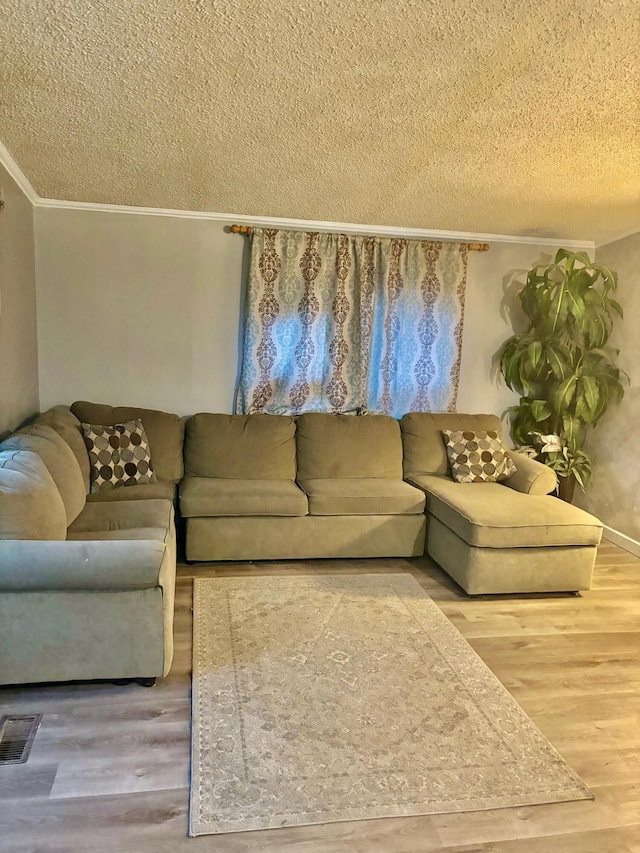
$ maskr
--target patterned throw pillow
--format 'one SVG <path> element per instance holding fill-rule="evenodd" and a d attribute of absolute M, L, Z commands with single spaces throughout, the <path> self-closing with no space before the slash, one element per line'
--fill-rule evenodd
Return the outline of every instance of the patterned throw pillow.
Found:
<path fill-rule="evenodd" d="M 453 478 L 460 483 L 481 482 L 498 482 L 506 479 L 516 472 L 516 467 L 507 455 L 500 433 L 496 431 L 442 430 Z"/>
<path fill-rule="evenodd" d="M 89 453 L 90 469 L 90 492 L 95 493 L 125 486 L 145 484 L 156 482 L 156 478 L 151 461 L 148 439 L 141 420 L 137 419 L 112 426 L 82 424 L 85 444 Z"/>

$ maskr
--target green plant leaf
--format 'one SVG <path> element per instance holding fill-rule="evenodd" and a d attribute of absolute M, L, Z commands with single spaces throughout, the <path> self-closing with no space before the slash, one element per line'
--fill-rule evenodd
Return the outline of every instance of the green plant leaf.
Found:
<path fill-rule="evenodd" d="M 554 391 L 552 396 L 553 408 L 559 415 L 566 411 L 574 396 L 576 387 L 577 379 L 576 375 L 570 375 L 560 383 Z"/>
<path fill-rule="evenodd" d="M 533 340 L 528 346 L 527 350 L 530 362 L 534 369 L 538 364 L 542 355 L 542 343 L 538 340 Z"/>
<path fill-rule="evenodd" d="M 591 417 L 593 417 L 597 411 L 600 398 L 600 393 L 598 383 L 593 377 L 586 375 L 581 377 L 580 383 L 582 387 L 586 403 Z"/>
<path fill-rule="evenodd" d="M 568 365 L 563 352 L 559 346 L 555 346 L 550 342 L 544 348 L 545 354 L 551 369 L 555 377 L 560 380 L 564 379 L 568 372 Z"/>
<path fill-rule="evenodd" d="M 536 423 L 539 423 L 547 419 L 552 414 L 549 404 L 546 400 L 533 400 L 531 403 L 531 413 Z"/>

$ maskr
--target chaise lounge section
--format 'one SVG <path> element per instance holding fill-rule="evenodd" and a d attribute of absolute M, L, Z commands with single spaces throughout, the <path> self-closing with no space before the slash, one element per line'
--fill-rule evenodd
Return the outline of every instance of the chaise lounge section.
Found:
<path fill-rule="evenodd" d="M 427 552 L 468 594 L 574 591 L 590 588 L 593 569 L 603 527 L 600 521 L 582 510 L 551 496 L 557 482 L 554 472 L 546 466 L 521 454 L 509 452 L 517 472 L 503 482 L 458 483 L 453 481 L 441 430 L 501 430 L 501 419 L 491 415 L 409 413 L 402 418 L 405 479 L 425 492 L 427 519 Z"/>

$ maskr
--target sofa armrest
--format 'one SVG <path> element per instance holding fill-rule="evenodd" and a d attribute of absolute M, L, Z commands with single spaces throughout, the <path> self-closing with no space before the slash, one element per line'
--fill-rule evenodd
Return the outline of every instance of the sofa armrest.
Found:
<path fill-rule="evenodd" d="M 166 544 L 155 540 L 59 541 L 27 540 L 0 540 L 0 591 L 43 591 L 100 590 L 107 591 L 152 588 L 160 585 L 160 571 L 166 549 Z"/>
<path fill-rule="evenodd" d="M 501 482 L 506 486 L 523 493 L 534 495 L 548 495 L 557 488 L 557 478 L 555 473 L 552 469 L 540 462 L 524 454 L 509 450 L 507 454 L 516 467 L 516 472 L 507 479 Z"/>

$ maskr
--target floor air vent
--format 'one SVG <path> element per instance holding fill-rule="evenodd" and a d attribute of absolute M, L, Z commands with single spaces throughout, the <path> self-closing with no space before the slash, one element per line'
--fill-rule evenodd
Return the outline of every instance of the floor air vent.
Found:
<path fill-rule="evenodd" d="M 22 764 L 27 761 L 32 744 L 41 721 L 42 714 L 33 714 L 29 715 L 8 715 L 0 718 L 0 765 L 17 764 Z"/>

